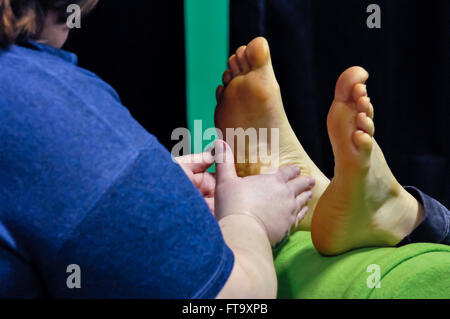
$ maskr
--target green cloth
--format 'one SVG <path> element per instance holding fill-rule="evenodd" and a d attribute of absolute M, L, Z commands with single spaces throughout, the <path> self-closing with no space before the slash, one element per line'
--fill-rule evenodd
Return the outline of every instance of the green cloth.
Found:
<path fill-rule="evenodd" d="M 278 298 L 299 298 L 312 299 L 335 298 L 376 299 L 381 298 L 385 299 L 398 298 L 402 299 L 419 298 L 450 298 L 450 247 L 442 245 L 428 244 L 412 244 L 397 248 L 368 248 L 355 250 L 339 256 L 331 257 L 325 257 L 319 254 L 313 246 L 309 232 L 298 232 L 290 237 L 289 241 L 280 250 L 276 255 L 275 262 L 279 283 Z M 376 283 L 376 274 L 373 269 L 367 268 L 371 265 L 379 265 L 380 288 L 374 287 Z"/>

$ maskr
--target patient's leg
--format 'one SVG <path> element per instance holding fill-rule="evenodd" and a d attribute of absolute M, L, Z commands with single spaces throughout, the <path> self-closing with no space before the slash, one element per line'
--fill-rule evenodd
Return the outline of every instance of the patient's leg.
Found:
<path fill-rule="evenodd" d="M 315 246 L 321 253 L 329 255 L 338 254 L 359 247 L 396 245 L 417 226 L 421 219 L 421 208 L 417 200 L 400 185 L 392 174 L 379 147 L 374 139 L 373 107 L 367 94 L 365 83 L 368 77 L 367 72 L 359 67 L 353 67 L 344 72 L 338 80 L 335 93 L 335 98 L 328 115 L 328 130 L 335 158 L 335 176 L 317 204 L 312 223 L 312 238 Z"/>
<path fill-rule="evenodd" d="M 303 174 L 314 178 L 316 185 L 313 190 L 312 198 L 309 205 L 309 212 L 300 224 L 299 229 L 310 230 L 311 216 L 318 199 L 326 188 L 329 181 L 316 166 L 309 157 L 295 135 L 289 123 L 284 110 L 279 86 L 276 80 L 271 61 L 268 43 L 264 38 L 257 38 L 245 46 L 239 48 L 229 61 L 229 69 L 224 73 L 223 80 L 225 87 L 219 86 L 217 96 L 218 103 L 215 114 L 215 124 L 225 134 L 227 128 L 241 128 L 245 130 L 249 128 L 267 128 L 269 141 L 266 149 L 271 150 L 272 137 L 270 133 L 270 128 L 279 128 L 279 148 L 262 161 L 255 163 L 250 162 L 250 153 L 245 158 L 244 163 L 236 163 L 238 175 L 243 176 L 265 173 L 279 166 L 292 165 L 298 165 L 301 169 Z M 246 148 L 251 154 L 256 155 L 258 151 L 258 143 L 248 141 Z M 238 156 L 235 148 L 235 156 Z"/>

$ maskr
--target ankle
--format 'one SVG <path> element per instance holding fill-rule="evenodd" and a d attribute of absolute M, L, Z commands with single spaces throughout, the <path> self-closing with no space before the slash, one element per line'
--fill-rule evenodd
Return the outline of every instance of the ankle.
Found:
<path fill-rule="evenodd" d="M 410 194 L 403 188 L 402 189 L 398 198 L 398 217 L 396 223 L 393 224 L 391 231 L 393 235 L 394 241 L 394 246 L 401 242 L 404 238 L 412 233 L 420 224 L 424 218 L 424 211 L 422 205 Z"/>

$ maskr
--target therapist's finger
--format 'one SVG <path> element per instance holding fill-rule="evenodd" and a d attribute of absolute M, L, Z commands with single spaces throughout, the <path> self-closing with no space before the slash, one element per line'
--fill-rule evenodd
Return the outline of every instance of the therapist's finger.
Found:
<path fill-rule="evenodd" d="M 315 181 L 313 178 L 306 176 L 300 176 L 299 178 L 293 179 L 288 182 L 288 185 L 296 196 L 304 192 L 309 190 L 315 185 Z"/>
<path fill-rule="evenodd" d="M 229 180 L 237 177 L 236 169 L 235 169 L 233 153 L 230 147 L 225 141 L 221 140 L 216 140 L 214 144 L 215 146 L 216 173 L 216 179 L 217 183 L 225 182 Z"/>
<path fill-rule="evenodd" d="M 298 225 L 303 218 L 305 218 L 306 215 L 309 209 L 308 206 L 304 206 L 306 207 L 303 207 L 297 215 L 296 217 L 295 228 L 299 227 L 298 226 Z"/>
<path fill-rule="evenodd" d="M 282 178 L 284 182 L 287 182 L 299 176 L 301 171 L 299 167 L 297 166 L 286 166 L 279 169 L 278 170 L 276 174 L 278 174 Z"/>
<path fill-rule="evenodd" d="M 198 173 L 205 172 L 214 162 L 214 156 L 209 152 L 211 151 L 197 154 L 192 154 L 175 158 L 177 162 L 183 166 L 184 168 L 188 169 L 194 173 Z"/>
<path fill-rule="evenodd" d="M 296 197 L 297 204 L 299 209 L 302 209 L 309 201 L 312 197 L 312 192 L 310 189 L 309 191 L 305 191 L 301 193 L 301 194 Z"/>
<path fill-rule="evenodd" d="M 205 200 L 209 208 L 214 215 L 215 211 L 214 197 L 210 197 L 212 198 L 205 198 Z"/>

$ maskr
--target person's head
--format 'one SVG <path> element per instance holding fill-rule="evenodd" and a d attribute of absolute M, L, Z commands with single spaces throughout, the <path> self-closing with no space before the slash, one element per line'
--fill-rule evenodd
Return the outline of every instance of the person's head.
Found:
<path fill-rule="evenodd" d="M 67 7 L 72 4 L 80 5 L 83 15 L 95 7 L 99 0 L 0 0 L 0 47 L 7 47 L 15 43 L 18 38 L 29 38 L 59 48 L 63 46 L 68 36 L 69 32 L 66 22 L 68 16 Z"/>

